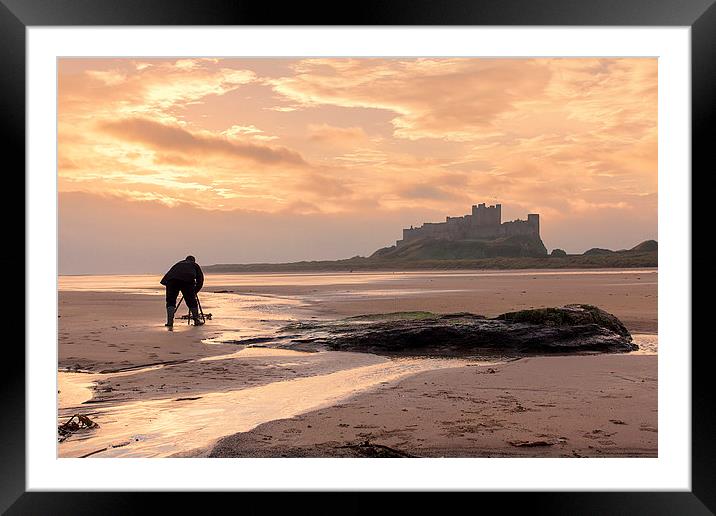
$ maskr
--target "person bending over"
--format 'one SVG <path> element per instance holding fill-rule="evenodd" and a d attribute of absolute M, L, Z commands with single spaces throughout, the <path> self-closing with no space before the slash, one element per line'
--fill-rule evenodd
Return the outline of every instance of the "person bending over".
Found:
<path fill-rule="evenodd" d="M 195 325 L 205 324 L 199 317 L 197 305 L 197 293 L 201 290 L 204 280 L 204 276 L 201 268 L 196 262 L 195 257 L 191 255 L 173 265 L 160 281 L 161 284 L 166 286 L 166 298 L 167 320 L 165 326 L 172 327 L 174 316 L 176 309 L 176 302 L 179 292 L 181 292 L 189 309 Z"/>

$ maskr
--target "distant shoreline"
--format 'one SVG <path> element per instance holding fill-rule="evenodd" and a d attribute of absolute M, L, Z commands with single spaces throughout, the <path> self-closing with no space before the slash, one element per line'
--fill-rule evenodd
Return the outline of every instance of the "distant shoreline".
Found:
<path fill-rule="evenodd" d="M 500 269 L 494 268 L 435 268 L 413 269 L 406 268 L 400 269 L 361 269 L 347 270 L 311 269 L 291 271 L 283 270 L 260 270 L 238 271 L 243 274 L 258 274 L 292 272 L 309 274 L 342 272 L 365 273 L 376 273 L 423 272 L 427 273 L 436 272 L 448 272 L 453 271 L 466 273 L 475 272 L 485 272 L 520 271 L 527 273 L 531 271 L 539 272 L 552 270 L 567 273 L 571 271 L 577 271 L 590 270 L 594 271 L 616 269 L 632 269 L 636 272 L 643 268 L 647 272 L 658 271 L 658 266 L 633 267 L 564 267 L 516 268 L 504 268 Z M 163 273 L 146 273 L 93 273 L 71 274 L 57 274 L 61 278 L 93 277 L 102 276 L 146 276 L 150 277 L 161 276 Z M 232 271 L 214 271 L 205 269 L 214 265 L 205 267 L 204 271 L 213 275 L 236 274 Z"/>
<path fill-rule="evenodd" d="M 373 258 L 361 257 L 339 260 L 305 261 L 281 263 L 218 264 L 202 266 L 204 272 L 213 274 L 250 273 L 310 272 L 392 272 L 397 271 L 506 270 L 552 269 L 561 270 L 658 268 L 658 251 L 638 253 L 631 251 L 600 255 L 578 255 L 535 257 L 501 257 L 474 259 L 438 260 L 384 260 Z M 106 276 L 134 276 L 139 275 L 154 276 L 163 274 L 163 272 L 122 273 L 105 272 L 93 273 L 58 274 L 59 277 Z"/>
<path fill-rule="evenodd" d="M 308 261 L 284 263 L 226 264 L 209 265 L 204 267 L 204 272 L 217 274 L 224 273 L 275 272 L 326 272 L 435 270 L 511 270 L 534 269 L 576 269 L 633 268 L 658 268 L 658 252 L 637 253 L 631 252 L 615 252 L 607 255 L 569 255 L 562 257 L 509 257 L 450 260 L 417 260 L 413 261 L 391 260 L 358 257 L 344 260 L 326 261 Z"/>

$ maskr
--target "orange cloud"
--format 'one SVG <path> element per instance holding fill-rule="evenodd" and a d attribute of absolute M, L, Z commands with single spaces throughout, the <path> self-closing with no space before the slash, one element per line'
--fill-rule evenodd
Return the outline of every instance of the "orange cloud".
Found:
<path fill-rule="evenodd" d="M 172 126 L 141 118 L 130 118 L 116 121 L 107 121 L 100 124 L 101 129 L 114 136 L 121 139 L 142 144 L 155 149 L 190 154 L 219 154 L 230 157 L 248 159 L 261 163 L 280 163 L 298 165 L 307 165 L 302 157 L 296 152 L 280 147 L 271 147 L 228 140 L 222 137 L 206 134 L 199 135 L 177 126 Z"/>
<path fill-rule="evenodd" d="M 305 106 L 328 104 L 347 107 L 387 109 L 397 115 L 392 121 L 395 136 L 411 139 L 434 138 L 461 140 L 471 139 L 475 131 L 485 131 L 497 115 L 511 108 L 514 102 L 539 96 L 548 83 L 551 73 L 550 68 L 537 60 L 437 59 L 432 58 L 408 60 L 396 59 L 307 59 L 295 65 L 295 75 L 269 81 L 276 91 L 290 100 Z"/>
<path fill-rule="evenodd" d="M 362 127 L 337 127 L 326 124 L 309 124 L 308 127 L 310 140 L 335 145 L 354 145 L 363 142 L 368 138 Z"/>
<path fill-rule="evenodd" d="M 217 65 L 217 60 L 205 59 L 186 59 L 167 61 L 151 61 L 137 63 L 132 59 L 117 59 L 101 60 L 101 69 L 83 70 L 79 73 L 60 73 L 58 79 L 58 97 L 59 111 L 67 115 L 94 112 L 95 117 L 105 114 L 113 117 L 143 114 L 173 118 L 170 111 L 174 107 L 182 108 L 212 95 L 220 96 L 255 81 L 256 75 L 248 70 L 222 67 Z M 66 59 L 61 62 L 61 68 L 69 69 L 85 60 Z"/>

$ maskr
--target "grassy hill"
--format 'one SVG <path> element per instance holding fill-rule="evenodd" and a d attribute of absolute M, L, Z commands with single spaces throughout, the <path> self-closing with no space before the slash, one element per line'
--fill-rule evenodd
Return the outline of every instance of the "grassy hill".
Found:
<path fill-rule="evenodd" d="M 658 252 L 658 245 L 657 241 L 653 240 L 649 240 L 642 242 L 628 251 L 637 252 Z"/>
<path fill-rule="evenodd" d="M 472 240 L 450 241 L 426 238 L 414 240 L 401 245 L 388 247 L 377 250 L 370 258 L 376 259 L 409 261 L 424 260 L 458 260 L 503 257 L 538 257 L 547 255 L 547 250 L 539 237 L 521 235 L 485 240 Z"/>

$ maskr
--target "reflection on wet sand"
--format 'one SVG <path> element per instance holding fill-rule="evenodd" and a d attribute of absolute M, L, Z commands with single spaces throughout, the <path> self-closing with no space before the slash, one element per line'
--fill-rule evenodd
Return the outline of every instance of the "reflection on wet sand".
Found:
<path fill-rule="evenodd" d="M 466 361 L 454 359 L 406 359 L 394 360 L 378 359 L 379 363 L 337 371 L 331 373 L 275 382 L 256 387 L 224 392 L 211 392 L 196 396 L 182 396 L 177 398 L 130 402 L 99 408 L 90 416 L 101 428 L 75 435 L 59 445 L 59 456 L 66 457 L 94 456 L 101 457 L 142 457 L 165 456 L 207 446 L 228 432 L 247 431 L 262 423 L 276 419 L 288 418 L 304 412 L 333 404 L 340 400 L 380 384 L 424 371 L 463 365 Z M 78 391 L 77 373 L 60 373 L 61 390 L 72 386 L 71 392 Z M 249 356 L 261 356 L 265 351 L 268 356 L 285 358 L 303 353 L 262 349 L 249 352 Z M 69 417 L 77 407 L 67 406 L 60 409 Z M 81 396 L 73 395 L 70 399 L 74 401 L 87 398 L 88 390 Z M 242 351 L 231 358 L 240 359 Z M 278 363 L 277 367 L 292 365 Z"/>

